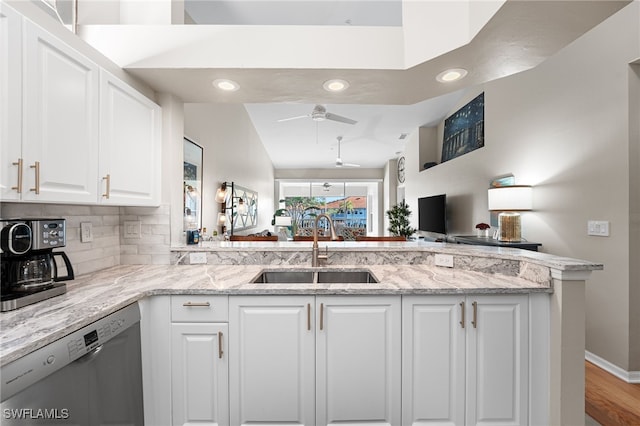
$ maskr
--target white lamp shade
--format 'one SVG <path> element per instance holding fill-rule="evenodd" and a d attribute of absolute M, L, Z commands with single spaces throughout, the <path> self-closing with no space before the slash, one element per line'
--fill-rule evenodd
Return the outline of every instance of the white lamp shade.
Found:
<path fill-rule="evenodd" d="M 217 222 L 219 226 L 222 226 L 226 224 L 226 217 L 225 213 L 218 213 L 218 215 Z"/>
<path fill-rule="evenodd" d="M 289 216 L 276 216 L 275 219 L 275 225 L 278 226 L 291 226 L 292 222 L 291 217 Z"/>
<path fill-rule="evenodd" d="M 227 189 L 226 188 L 224 189 L 221 187 L 216 190 L 215 199 L 215 201 L 218 203 L 222 203 L 226 201 L 228 193 Z"/>
<path fill-rule="evenodd" d="M 524 185 L 516 185 L 510 186 L 491 188 L 488 191 L 488 209 L 492 211 L 521 211 L 532 210 L 532 187 Z"/>
<path fill-rule="evenodd" d="M 246 215 L 248 212 L 248 208 L 246 203 L 241 199 L 240 199 L 237 206 L 237 210 L 238 214 L 242 215 Z"/>

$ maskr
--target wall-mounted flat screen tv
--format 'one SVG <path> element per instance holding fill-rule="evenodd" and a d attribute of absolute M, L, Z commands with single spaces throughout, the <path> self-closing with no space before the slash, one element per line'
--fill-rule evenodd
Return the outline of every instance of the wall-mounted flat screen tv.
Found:
<path fill-rule="evenodd" d="M 418 199 L 419 229 L 421 231 L 437 233 L 442 234 L 446 234 L 446 195 L 444 194 L 439 195 L 424 197 Z"/>

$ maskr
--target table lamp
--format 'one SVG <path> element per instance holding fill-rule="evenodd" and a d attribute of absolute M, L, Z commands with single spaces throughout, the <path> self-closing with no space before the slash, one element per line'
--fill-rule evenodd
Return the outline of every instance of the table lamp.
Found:
<path fill-rule="evenodd" d="M 498 218 L 499 224 L 499 241 L 508 242 L 517 242 L 521 241 L 521 218 L 518 212 L 532 210 L 532 187 L 527 185 L 515 185 L 492 188 L 488 189 L 488 207 L 490 211 L 500 211 Z"/>

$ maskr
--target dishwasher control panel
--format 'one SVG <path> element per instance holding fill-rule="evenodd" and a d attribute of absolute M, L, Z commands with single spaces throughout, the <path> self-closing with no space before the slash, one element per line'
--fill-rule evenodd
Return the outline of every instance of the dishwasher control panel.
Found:
<path fill-rule="evenodd" d="M 2 367 L 0 376 L 2 380 L 1 387 L 1 401 L 4 401 L 29 386 L 87 354 L 140 321 L 140 313 L 138 304 L 134 303 L 51 343 L 24 356 Z"/>

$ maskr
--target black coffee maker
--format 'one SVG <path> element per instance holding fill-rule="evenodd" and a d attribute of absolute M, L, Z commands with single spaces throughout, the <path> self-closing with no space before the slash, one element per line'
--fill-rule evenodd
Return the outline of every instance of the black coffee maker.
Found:
<path fill-rule="evenodd" d="M 74 279 L 74 275 L 72 266 L 67 255 L 63 252 L 53 252 L 54 248 L 64 247 L 66 243 L 66 221 L 62 219 L 12 219 L 0 221 L 1 275 L 1 302 L 0 311 L 6 311 L 16 309 L 66 292 L 66 285 L 62 281 Z M 59 266 L 66 270 L 65 275 L 59 273 Z M 55 260 L 59 257 L 62 261 L 60 265 Z"/>

